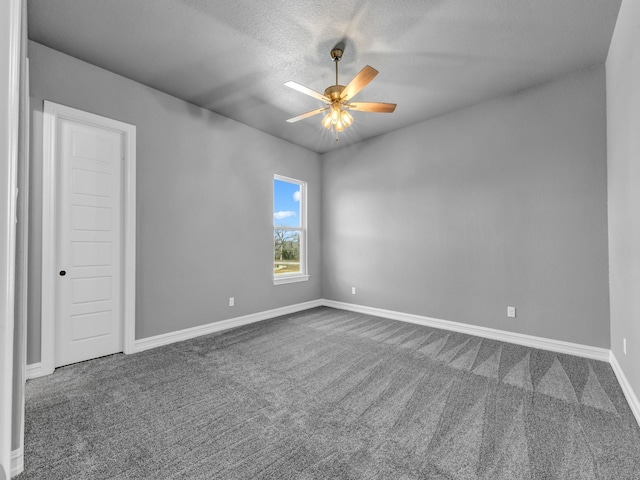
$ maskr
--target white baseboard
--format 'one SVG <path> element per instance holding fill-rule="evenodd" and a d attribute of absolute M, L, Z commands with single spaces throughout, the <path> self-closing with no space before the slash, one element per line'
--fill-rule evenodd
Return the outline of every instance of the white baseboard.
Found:
<path fill-rule="evenodd" d="M 608 362 L 611 352 L 607 349 L 506 331 L 406 313 L 324 299 L 312 301 L 243 316 L 146 338 L 135 340 L 134 353 L 236 327 L 320 306 L 324 306 L 397 320 L 452 331 L 468 334 L 505 342 Z"/>
<path fill-rule="evenodd" d="M 23 472 L 24 468 L 24 451 L 23 446 L 11 452 L 11 470 L 10 474 L 11 478 L 12 478 Z"/>
<path fill-rule="evenodd" d="M 617 360 L 612 350 L 611 352 L 609 362 L 616 376 L 631 409 L 638 424 L 640 427 L 640 402 L 632 388 L 627 378 Z"/>
<path fill-rule="evenodd" d="M 133 353 L 139 352 L 165 345 L 228 329 L 237 327 L 273 318 L 283 315 L 294 313 L 323 305 L 323 300 L 316 300 L 308 302 L 302 303 L 230 319 L 168 333 L 137 340 L 135 341 Z"/>
<path fill-rule="evenodd" d="M 52 372 L 47 373 L 43 370 L 41 362 L 30 364 L 26 366 L 26 379 L 32 379 L 40 377 L 47 375 Z"/>
<path fill-rule="evenodd" d="M 608 362 L 610 358 L 610 350 L 602 348 L 589 346 L 500 330 L 434 318 L 388 310 L 329 300 L 323 300 L 322 304 L 329 307 L 392 319 L 472 335 L 495 340 L 572 355 Z"/>

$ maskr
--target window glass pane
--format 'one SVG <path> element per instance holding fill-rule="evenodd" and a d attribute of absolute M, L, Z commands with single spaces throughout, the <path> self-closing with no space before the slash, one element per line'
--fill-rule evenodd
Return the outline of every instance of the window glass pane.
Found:
<path fill-rule="evenodd" d="M 297 184 L 276 179 L 274 179 L 274 226 L 278 226 L 301 227 L 301 186 Z"/>
<path fill-rule="evenodd" d="M 299 231 L 294 231 L 278 228 L 274 228 L 274 274 L 296 273 L 300 273 L 300 243 L 301 235 Z"/>

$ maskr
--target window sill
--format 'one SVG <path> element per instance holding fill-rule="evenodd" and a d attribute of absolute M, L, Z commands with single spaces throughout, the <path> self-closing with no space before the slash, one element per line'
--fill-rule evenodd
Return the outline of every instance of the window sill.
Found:
<path fill-rule="evenodd" d="M 273 284 L 276 285 L 294 283 L 299 282 L 308 281 L 310 277 L 309 275 L 290 275 L 292 276 L 273 277 Z"/>

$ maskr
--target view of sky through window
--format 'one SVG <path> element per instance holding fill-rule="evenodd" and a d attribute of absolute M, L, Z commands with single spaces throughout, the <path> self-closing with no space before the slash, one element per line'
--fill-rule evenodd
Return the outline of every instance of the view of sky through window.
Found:
<path fill-rule="evenodd" d="M 300 208 L 300 200 L 301 190 L 300 185 L 276 179 L 274 181 L 274 226 L 301 227 Z"/>

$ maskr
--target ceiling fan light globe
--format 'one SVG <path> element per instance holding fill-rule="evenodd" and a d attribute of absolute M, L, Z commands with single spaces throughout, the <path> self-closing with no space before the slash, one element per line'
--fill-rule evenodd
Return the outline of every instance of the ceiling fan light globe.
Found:
<path fill-rule="evenodd" d="M 340 118 L 340 107 L 335 105 L 332 107 L 331 114 L 331 120 L 334 124 L 338 122 Z"/>
<path fill-rule="evenodd" d="M 326 128 L 327 129 L 331 129 L 332 124 L 332 120 L 331 115 L 329 112 L 328 114 L 326 114 L 321 122 L 322 126 Z"/>
<path fill-rule="evenodd" d="M 341 121 L 345 128 L 346 128 L 352 125 L 354 120 L 350 113 L 345 110 L 341 112 Z"/>

